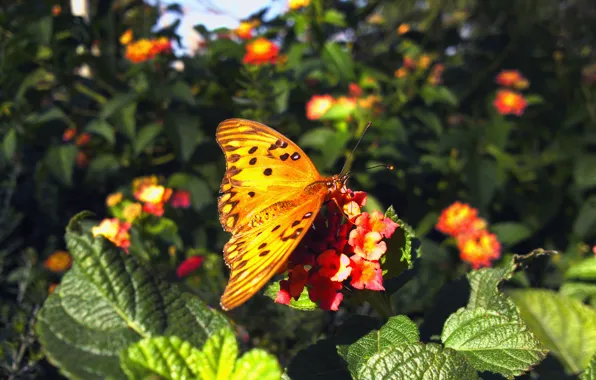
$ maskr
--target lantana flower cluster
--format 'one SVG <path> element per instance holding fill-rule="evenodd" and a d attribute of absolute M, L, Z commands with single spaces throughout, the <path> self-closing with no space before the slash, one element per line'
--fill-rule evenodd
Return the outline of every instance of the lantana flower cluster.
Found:
<path fill-rule="evenodd" d="M 246 64 L 256 65 L 271 64 L 275 64 L 280 57 L 279 48 L 275 43 L 263 37 L 260 37 L 246 44 L 246 52 L 243 58 L 243 63 Z"/>
<path fill-rule="evenodd" d="M 496 236 L 487 230 L 487 222 L 478 216 L 478 210 L 465 203 L 457 201 L 443 210 L 436 225 L 436 229 L 445 234 L 455 238 L 460 254 L 460 258 L 464 261 L 470 263 L 473 268 L 490 267 L 492 262 L 500 257 L 501 251 L 501 246 Z"/>
<path fill-rule="evenodd" d="M 306 103 L 306 117 L 310 120 L 318 120 L 322 117 L 335 105 L 343 105 L 347 109 L 345 114 L 349 114 L 357 108 L 365 110 L 372 110 L 374 114 L 382 112 L 382 100 L 380 96 L 373 94 L 364 94 L 362 87 L 355 83 L 350 83 L 348 95 L 343 95 L 336 98 L 328 94 L 318 95 L 313 95 L 310 100 Z"/>
<path fill-rule="evenodd" d="M 494 81 L 503 87 L 498 89 L 493 104 L 498 113 L 505 115 L 510 115 L 522 116 L 528 104 L 526 98 L 518 91 L 526 89 L 529 87 L 529 81 L 517 70 L 504 70 L 499 73 Z"/>
<path fill-rule="evenodd" d="M 306 286 L 311 301 L 317 303 L 320 308 L 326 310 L 337 310 L 343 299 L 342 289 L 349 286 L 354 289 L 364 289 L 376 291 L 384 290 L 381 267 L 379 261 L 387 249 L 384 239 L 390 238 L 399 225 L 378 211 L 370 213 L 361 212 L 361 207 L 366 204 L 366 192 L 354 192 L 345 188 L 345 192 L 336 198 L 337 202 L 329 202 L 326 209 L 327 213 L 326 219 L 319 213 L 313 224 L 314 228 L 310 230 L 290 257 L 287 268 L 289 272 L 288 278 L 280 282 L 280 289 L 274 302 L 288 305 L 293 297 L 297 301 Z"/>
<path fill-rule="evenodd" d="M 416 73 L 420 74 L 425 72 L 433 64 L 434 58 L 429 54 L 422 54 L 417 58 L 408 55 L 404 56 L 402 66 L 395 71 L 394 76 L 399 79 L 402 79 L 410 76 Z M 435 63 L 431 69 L 426 80 L 430 85 L 437 85 L 442 83 L 442 74 L 444 70 L 444 65 L 440 63 Z"/>
<path fill-rule="evenodd" d="M 76 128 L 72 127 L 66 129 L 63 133 L 62 140 L 66 143 L 74 142 L 78 150 L 75 162 L 76 162 L 77 167 L 82 168 L 86 167 L 89 162 L 91 153 L 89 149 L 89 143 L 91 142 L 92 138 L 91 134 L 84 132 L 80 133 Z"/>
<path fill-rule="evenodd" d="M 152 59 L 159 55 L 170 53 L 172 50 L 171 42 L 167 37 L 162 37 L 151 39 L 144 38 L 133 41 L 133 33 L 129 28 L 120 38 L 120 43 L 126 47 L 125 57 L 132 63 L 141 63 Z"/>
<path fill-rule="evenodd" d="M 111 241 L 117 246 L 123 248 L 127 253 L 130 246 L 130 230 L 134 222 L 144 215 L 152 214 L 159 217 L 163 216 L 165 209 L 165 204 L 168 203 L 175 208 L 187 208 L 191 206 L 190 193 L 186 190 L 174 190 L 159 184 L 159 179 L 155 176 L 136 178 L 133 182 L 132 189 L 134 200 L 125 199 L 123 193 L 119 192 L 110 194 L 106 199 L 106 205 L 117 217 L 103 219 L 99 225 L 92 228 L 92 234 L 95 236 L 101 235 Z"/>

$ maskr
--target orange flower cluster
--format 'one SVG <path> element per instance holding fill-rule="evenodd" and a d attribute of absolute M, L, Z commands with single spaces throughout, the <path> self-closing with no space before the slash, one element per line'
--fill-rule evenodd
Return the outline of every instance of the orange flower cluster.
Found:
<path fill-rule="evenodd" d="M 521 93 L 515 90 L 522 90 L 528 88 L 529 82 L 518 70 L 504 70 L 499 73 L 495 79 L 496 82 L 502 86 L 506 87 L 498 90 L 495 98 L 493 104 L 497 111 L 498 112 L 503 115 L 507 115 L 512 114 L 518 116 L 522 116 L 527 106 L 527 101 Z"/>
<path fill-rule="evenodd" d="M 266 64 L 275 64 L 279 57 L 279 47 L 271 41 L 263 37 L 259 37 L 246 45 L 246 52 L 242 62 L 245 64 L 259 65 Z"/>
<path fill-rule="evenodd" d="M 67 251 L 57 250 L 47 258 L 44 262 L 44 267 L 50 271 L 56 273 L 61 273 L 65 271 L 71 267 L 72 263 L 72 259 Z"/>
<path fill-rule="evenodd" d="M 116 218 L 106 218 L 97 226 L 92 227 L 91 231 L 94 237 L 103 236 L 128 253 L 128 249 L 130 246 L 130 236 L 129 231 L 132 225 L 128 222 L 122 222 Z"/>
<path fill-rule="evenodd" d="M 288 3 L 288 5 L 289 9 L 294 10 L 295 10 L 306 7 L 310 4 L 310 0 L 289 0 Z"/>
<path fill-rule="evenodd" d="M 404 56 L 402 66 L 394 72 L 394 76 L 400 80 L 417 71 L 419 73 L 424 72 L 431 66 L 433 59 L 429 54 L 422 54 L 417 60 L 409 56 Z M 439 85 L 442 81 L 442 74 L 444 70 L 444 65 L 440 63 L 436 63 L 432 68 L 428 76 L 427 81 L 432 85 Z"/>
<path fill-rule="evenodd" d="M 328 94 L 320 95 L 313 95 L 310 100 L 306 103 L 306 117 L 310 120 L 318 120 L 326 114 L 333 105 L 342 105 L 347 108 L 347 113 L 350 114 L 357 107 L 364 109 L 372 109 L 374 113 L 382 112 L 381 97 L 377 95 L 371 94 L 363 96 L 363 89 L 355 83 L 349 83 L 349 95 L 336 98 Z"/>
<path fill-rule="evenodd" d="M 252 38 L 253 31 L 255 27 L 256 27 L 260 24 L 259 21 L 242 21 L 238 27 L 234 30 L 234 34 L 239 38 L 241 39 L 248 40 Z"/>
<path fill-rule="evenodd" d="M 487 231 L 487 225 L 486 221 L 477 215 L 478 211 L 467 204 L 458 201 L 444 209 L 439 218 L 436 229 L 445 234 L 455 238 L 460 252 L 460 258 L 464 261 L 470 263 L 474 269 L 490 266 L 492 261 L 500 258 L 501 246 L 495 235 Z"/>
<path fill-rule="evenodd" d="M 314 222 L 315 228 L 310 230 L 301 243 L 292 254 L 288 263 L 289 273 L 288 279 L 280 281 L 280 290 L 276 297 L 275 302 L 289 305 L 291 298 L 298 299 L 306 286 L 311 301 L 317 303 L 322 310 L 337 310 L 343 299 L 341 289 L 348 285 L 355 289 L 364 289 L 378 291 L 384 290 L 381 267 L 379 261 L 388 248 L 383 239 L 391 237 L 398 225 L 380 212 L 361 212 L 360 207 L 366 203 L 366 193 L 352 191 L 344 187 L 337 197 L 337 203 L 331 202 L 327 203 L 327 220 L 319 213 Z M 347 218 L 344 223 L 344 214 Z"/>
<path fill-rule="evenodd" d="M 140 39 L 133 42 L 129 42 L 126 46 L 126 50 L 125 57 L 133 63 L 140 63 L 154 58 L 159 55 L 170 53 L 172 49 L 170 41 L 165 37 L 161 37 L 156 39 Z"/>

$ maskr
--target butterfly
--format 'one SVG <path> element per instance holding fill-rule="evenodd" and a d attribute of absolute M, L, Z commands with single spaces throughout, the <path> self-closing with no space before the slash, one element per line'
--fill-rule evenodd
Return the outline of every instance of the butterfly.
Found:
<path fill-rule="evenodd" d="M 287 262 L 291 254 L 310 228 L 323 203 L 332 199 L 344 190 L 348 175 L 322 176 L 309 158 L 299 146 L 282 134 L 263 124 L 254 121 L 234 118 L 223 121 L 217 126 L 216 139 L 225 156 L 226 170 L 220 189 L 218 207 L 220 222 L 224 230 L 233 234 L 223 248 L 224 259 L 231 272 L 229 281 L 221 298 L 221 307 L 226 310 L 238 307 L 260 290 Z"/>

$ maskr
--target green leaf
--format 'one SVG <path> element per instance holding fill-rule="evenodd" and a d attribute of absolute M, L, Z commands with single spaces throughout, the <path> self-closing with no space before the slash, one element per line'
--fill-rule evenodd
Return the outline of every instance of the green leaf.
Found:
<path fill-rule="evenodd" d="M 443 128 L 442 124 L 440 120 L 436 114 L 432 112 L 430 112 L 426 109 L 421 109 L 417 108 L 413 113 L 421 122 L 438 136 L 441 136 L 443 132 Z"/>
<path fill-rule="evenodd" d="M 334 42 L 327 42 L 324 47 L 322 54 L 323 62 L 330 68 L 335 68 L 340 76 L 346 80 L 355 81 L 354 64 L 351 55 L 347 52 L 338 44 Z"/>
<path fill-rule="evenodd" d="M 504 313 L 510 318 L 517 319 L 518 315 L 514 305 L 499 291 L 498 287 L 500 283 L 511 278 L 515 272 L 516 266 L 515 261 L 512 259 L 499 268 L 484 268 L 472 271 L 467 274 L 468 280 L 470 284 L 470 295 L 467 309 L 473 310 L 478 308 L 490 310 L 497 312 Z"/>
<path fill-rule="evenodd" d="M 464 356 L 477 371 L 489 371 L 501 374 L 506 377 L 517 376 L 522 374 L 541 361 L 546 355 L 546 351 L 541 347 L 540 343 L 523 323 L 518 319 L 499 312 L 479 307 L 471 310 L 463 308 L 451 315 L 445 323 L 441 337 L 445 347 L 453 349 Z"/>
<path fill-rule="evenodd" d="M 403 272 L 407 269 L 411 269 L 413 265 L 413 261 L 421 255 L 420 249 L 421 245 L 419 240 L 417 239 L 413 230 L 409 225 L 402 220 L 398 218 L 392 205 L 385 211 L 385 216 L 391 219 L 399 225 L 392 236 L 386 240 L 387 250 L 383 258 L 383 267 L 386 271 L 383 276 L 385 280 L 395 277 Z"/>
<path fill-rule="evenodd" d="M 522 317 L 534 333 L 541 341 L 561 362 L 568 373 L 576 374 L 587 368 L 590 360 L 596 352 L 596 310 L 577 301 L 548 290 L 531 289 L 533 290 L 517 290 L 507 293 L 519 309 Z"/>
<path fill-rule="evenodd" d="M 320 120 L 346 120 L 352 113 L 355 109 L 354 106 L 346 102 L 342 103 L 337 103 L 331 106 L 320 118 Z"/>
<path fill-rule="evenodd" d="M 87 124 L 84 131 L 98 135 L 104 138 L 110 145 L 114 145 L 116 140 L 115 139 L 115 132 L 112 126 L 106 121 L 102 119 L 94 119 Z"/>
<path fill-rule="evenodd" d="M 146 379 L 152 375 L 157 376 L 163 379 L 179 379 L 196 378 L 199 372 L 199 361 L 201 356 L 201 352 L 189 343 L 175 336 L 163 337 L 158 337 L 146 338 L 128 347 L 120 353 L 120 364 L 122 369 L 129 379 Z"/>
<path fill-rule="evenodd" d="M 565 277 L 570 279 L 587 280 L 596 280 L 596 257 L 589 257 L 576 264 L 575 264 L 568 269 L 565 274 Z"/>
<path fill-rule="evenodd" d="M 72 186 L 72 176 L 74 168 L 76 156 L 78 151 L 76 146 L 70 144 L 64 145 L 50 147 L 45 158 L 45 162 L 52 175 L 64 185 L 68 187 Z"/>
<path fill-rule="evenodd" d="M 582 155 L 578 160 L 574 166 L 574 179 L 576 184 L 580 190 L 585 190 L 596 186 L 596 155 L 592 154 L 588 155 Z"/>
<path fill-rule="evenodd" d="M 181 80 L 179 80 L 172 84 L 168 90 L 172 97 L 176 99 L 189 105 L 195 105 L 196 103 L 194 95 L 192 89 L 189 84 Z"/>
<path fill-rule="evenodd" d="M 101 379 L 106 377 L 123 378 L 124 374 L 119 366 L 119 352 L 144 338 L 159 336 L 181 336 L 192 345 L 197 347 L 202 346 L 208 337 L 228 324 L 225 318 L 214 310 L 210 309 L 197 298 L 187 293 L 183 293 L 174 285 L 167 283 L 157 275 L 102 237 L 94 239 L 91 234 L 82 230 L 82 219 L 85 214 L 81 214 L 72 219 L 67 229 L 66 238 L 68 250 L 73 259 L 73 268 L 63 277 L 61 285 L 46 301 L 38 315 L 36 331 L 47 356 L 54 365 L 70 378 L 90 379 Z"/>
<path fill-rule="evenodd" d="M 278 362 L 275 357 L 260 349 L 253 349 L 242 356 L 236 363 L 234 372 L 230 380 L 260 379 L 258 380 L 277 380 L 281 378 L 282 372 Z"/>
<path fill-rule="evenodd" d="M 308 293 L 308 289 L 304 288 L 298 300 L 291 298 L 289 306 L 295 309 L 306 311 L 312 311 L 318 309 L 318 305 L 310 300 Z M 264 295 L 274 300 L 275 300 L 278 293 L 280 289 L 280 285 L 278 281 L 270 284 L 265 291 Z"/>
<path fill-rule="evenodd" d="M 181 247 L 182 245 L 182 240 L 178 233 L 178 227 L 176 223 L 172 220 L 165 217 L 160 217 L 158 218 L 154 218 L 150 221 L 145 224 L 145 231 L 150 234 L 159 237 L 165 241 L 176 246 Z"/>
<path fill-rule="evenodd" d="M 596 355 L 594 355 L 590 361 L 589 365 L 580 377 L 580 380 L 596 380 Z"/>
<path fill-rule="evenodd" d="M 133 152 L 135 156 L 137 156 L 153 143 L 155 139 L 159 136 L 163 129 L 162 125 L 156 123 L 153 123 L 143 126 L 133 141 Z"/>
<path fill-rule="evenodd" d="M 447 87 L 441 86 L 423 85 L 420 91 L 420 94 L 424 101 L 426 105 L 431 105 L 437 102 L 447 104 L 455 107 L 459 102 L 457 98 Z"/>
<path fill-rule="evenodd" d="M 238 348 L 235 336 L 231 329 L 225 328 L 220 330 L 209 338 L 202 349 L 202 354 L 198 366 L 201 379 L 209 380 L 214 379 L 229 379 L 234 369 L 235 362 L 238 354 Z"/>
<path fill-rule="evenodd" d="M 99 155 L 92 160 L 87 169 L 86 178 L 87 182 L 99 182 L 103 181 L 114 173 L 120 169 L 120 163 L 117 157 L 110 153 L 107 153 Z"/>
<path fill-rule="evenodd" d="M 509 245 L 514 245 L 527 239 L 532 236 L 532 230 L 528 227 L 522 223 L 514 222 L 500 222 L 502 223 L 497 223 L 490 226 L 491 231 L 497 235 L 498 239 L 502 244 Z"/>
<path fill-rule="evenodd" d="M 497 187 L 497 182 L 496 178 L 497 172 L 497 166 L 495 161 L 491 159 L 477 157 L 470 160 L 466 168 L 467 174 L 467 182 L 474 199 L 474 203 L 478 204 L 482 208 L 486 207 L 490 202 Z"/>
<path fill-rule="evenodd" d="M 418 328 L 415 323 L 406 316 L 401 315 L 392 317 L 378 330 L 372 331 L 355 342 L 349 345 L 337 345 L 338 352 L 343 359 L 347 362 L 350 373 L 355 377 L 363 364 L 373 355 L 382 352 L 395 346 L 411 343 L 415 343 L 419 341 L 419 333 Z"/>
<path fill-rule="evenodd" d="M 453 350 L 443 348 L 437 344 L 428 344 L 416 343 L 418 344 L 398 345 L 373 355 L 363 364 L 355 378 L 360 379 L 379 379 L 383 378 L 420 380 L 425 379 L 479 379 L 476 371 L 470 366 L 466 360 Z"/>
<path fill-rule="evenodd" d="M 199 119 L 196 117 L 186 113 L 171 112 L 166 116 L 164 129 L 178 156 L 182 162 L 187 162 L 191 157 L 200 141 L 201 133 Z"/>
<path fill-rule="evenodd" d="M 573 232 L 576 236 L 578 238 L 582 240 L 586 240 L 595 235 L 596 231 L 596 195 L 592 195 L 584 201 L 580 209 L 579 214 L 576 218 L 573 225 Z"/>
<path fill-rule="evenodd" d="M 589 301 L 592 307 L 596 307 L 596 284 L 584 282 L 564 282 L 559 291 L 560 294 L 567 297 L 579 300 L 581 302 Z"/>
<path fill-rule="evenodd" d="M 106 119 L 114 115 L 125 107 L 129 105 L 134 102 L 137 96 L 135 93 L 118 93 L 114 97 L 104 104 L 102 109 L 100 113 L 100 118 Z"/>
<path fill-rule="evenodd" d="M 331 9 L 326 11 L 323 17 L 323 21 L 326 23 L 337 26 L 342 27 L 346 26 L 345 17 L 344 19 L 344 14 L 334 9 Z"/>
<path fill-rule="evenodd" d="M 4 137 L 2 145 L 3 145 L 3 149 L 4 155 L 7 160 L 12 160 L 17 148 L 17 134 L 15 128 L 10 128 Z"/>

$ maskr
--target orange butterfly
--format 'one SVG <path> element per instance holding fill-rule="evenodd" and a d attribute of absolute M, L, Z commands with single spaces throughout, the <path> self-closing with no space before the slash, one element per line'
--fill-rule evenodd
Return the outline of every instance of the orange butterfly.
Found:
<path fill-rule="evenodd" d="M 218 200 L 218 209 L 222 227 L 233 235 L 224 247 L 224 259 L 231 271 L 229 280 L 221 300 L 221 305 L 224 310 L 232 309 L 244 303 L 265 285 L 270 278 L 279 271 L 311 226 L 323 203 L 335 197 L 336 193 L 343 191 L 348 175 L 322 176 L 306 154 L 293 142 L 282 134 L 263 124 L 246 119 L 228 119 L 219 124 L 215 136 L 226 157 L 226 170 L 220 190 L 221 195 Z"/>

